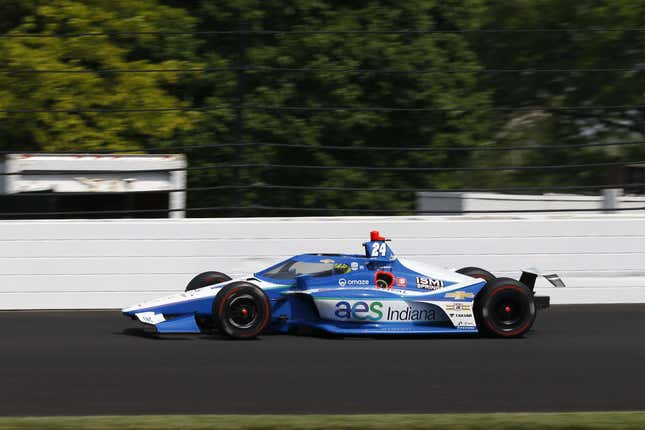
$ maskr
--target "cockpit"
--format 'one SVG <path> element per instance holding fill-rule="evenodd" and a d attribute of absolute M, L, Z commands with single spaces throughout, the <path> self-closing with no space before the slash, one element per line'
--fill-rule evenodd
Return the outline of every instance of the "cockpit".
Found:
<path fill-rule="evenodd" d="M 344 263 L 337 263 L 331 260 L 325 261 L 305 261 L 294 259 L 290 259 L 276 265 L 256 274 L 262 277 L 278 280 L 289 280 L 297 277 L 306 275 L 314 277 L 322 277 L 345 274 L 351 271 L 350 266 Z"/>

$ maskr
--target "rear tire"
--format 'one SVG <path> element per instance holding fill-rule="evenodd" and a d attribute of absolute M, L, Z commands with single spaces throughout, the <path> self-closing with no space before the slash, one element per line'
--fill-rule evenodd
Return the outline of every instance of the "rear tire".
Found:
<path fill-rule="evenodd" d="M 268 298 L 262 289 L 248 282 L 234 282 L 223 287 L 218 293 L 213 302 L 213 321 L 220 333 L 235 339 L 249 339 L 257 337 L 268 324 L 271 316 L 270 304 Z"/>
<path fill-rule="evenodd" d="M 494 337 L 520 337 L 532 327 L 536 317 L 536 308 L 532 292 L 522 282 L 509 278 L 496 278 L 485 286 L 476 297 L 474 305 L 474 311 L 478 329 L 481 334 Z"/>
<path fill-rule="evenodd" d="M 465 267 L 457 270 L 457 274 L 458 273 L 475 278 L 487 280 L 485 281 L 489 282 L 497 278 L 493 274 L 483 269 L 476 267 Z"/>
<path fill-rule="evenodd" d="M 214 271 L 209 271 L 201 273 L 193 278 L 186 286 L 185 291 L 186 292 L 212 285 L 227 281 L 232 279 L 227 275 L 223 273 Z"/>

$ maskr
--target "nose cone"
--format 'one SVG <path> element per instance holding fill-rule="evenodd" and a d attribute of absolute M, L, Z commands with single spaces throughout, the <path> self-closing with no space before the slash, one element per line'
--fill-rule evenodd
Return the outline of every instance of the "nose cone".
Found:
<path fill-rule="evenodd" d="M 130 318 L 134 320 L 138 320 L 140 319 L 136 315 L 138 311 L 137 312 L 138 305 L 136 306 L 132 306 L 127 308 L 123 308 L 121 311 L 122 315 Z"/>
<path fill-rule="evenodd" d="M 130 316 L 134 316 L 137 310 L 141 308 L 141 305 L 136 305 L 128 307 L 122 309 L 121 311 L 123 315 Z"/>
<path fill-rule="evenodd" d="M 121 310 L 121 311 L 124 316 L 134 317 L 135 315 L 134 310 L 133 312 L 132 308 L 125 308 Z"/>

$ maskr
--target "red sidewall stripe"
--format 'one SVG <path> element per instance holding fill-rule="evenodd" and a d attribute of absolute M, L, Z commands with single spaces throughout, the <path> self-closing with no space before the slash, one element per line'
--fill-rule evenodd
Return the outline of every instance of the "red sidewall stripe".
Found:
<path fill-rule="evenodd" d="M 524 331 L 528 327 L 531 322 L 530 320 L 522 326 L 517 329 L 510 331 L 505 332 L 497 329 L 488 321 L 488 318 L 485 318 L 484 321 L 488 327 L 490 329 L 497 334 L 507 337 L 513 336 Z M 525 291 L 521 288 L 517 286 L 511 285 L 505 285 L 493 291 L 493 293 L 489 296 L 488 301 L 493 297 L 500 292 L 507 290 L 513 290 L 518 291 L 524 296 L 526 296 Z"/>
<path fill-rule="evenodd" d="M 241 335 L 240 337 L 255 337 L 265 328 L 269 321 L 270 317 L 270 311 L 269 302 L 265 295 L 264 299 L 265 309 L 265 317 L 261 324 L 256 331 L 246 334 Z M 218 317 L 223 321 L 224 307 L 230 296 L 239 291 L 241 287 L 230 289 L 223 298 L 218 310 Z"/>

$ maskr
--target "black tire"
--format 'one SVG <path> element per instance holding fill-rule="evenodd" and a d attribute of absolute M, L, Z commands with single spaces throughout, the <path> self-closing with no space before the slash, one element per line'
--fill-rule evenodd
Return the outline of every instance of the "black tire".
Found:
<path fill-rule="evenodd" d="M 478 329 L 481 334 L 494 337 L 519 337 L 526 333 L 532 326 L 536 317 L 536 308 L 532 292 L 522 282 L 509 278 L 496 278 L 485 286 L 476 297 L 474 305 L 474 311 Z"/>
<path fill-rule="evenodd" d="M 213 321 L 219 332 L 234 339 L 249 339 L 257 337 L 268 324 L 271 316 L 270 302 L 264 291 L 255 285 L 244 281 L 232 283 L 223 287 L 218 293 L 213 302 Z"/>
<path fill-rule="evenodd" d="M 187 285 L 185 289 L 186 292 L 190 291 L 207 286 L 216 284 L 227 281 L 232 279 L 227 275 L 223 273 L 214 271 L 207 271 L 199 274 L 192 279 Z"/>
<path fill-rule="evenodd" d="M 497 278 L 493 274 L 483 269 L 476 267 L 465 267 L 458 270 L 457 269 L 457 273 L 464 274 L 464 275 L 480 279 L 483 279 L 489 282 Z"/>

